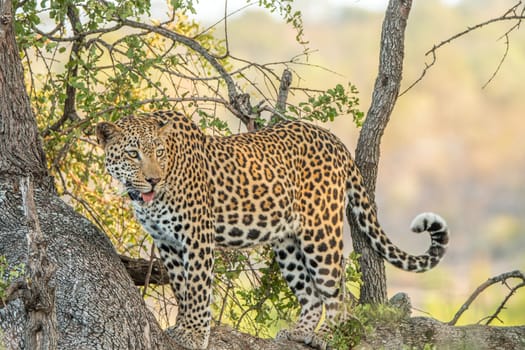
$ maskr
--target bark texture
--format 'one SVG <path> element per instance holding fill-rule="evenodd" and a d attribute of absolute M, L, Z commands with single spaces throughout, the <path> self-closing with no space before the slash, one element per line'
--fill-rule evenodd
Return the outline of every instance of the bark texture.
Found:
<path fill-rule="evenodd" d="M 56 315 L 58 327 L 58 349 L 177 349 L 172 342 L 159 327 L 153 316 L 147 309 L 135 286 L 121 263 L 108 238 L 55 195 L 46 190 L 36 188 L 35 193 L 35 204 L 39 217 L 40 227 L 46 238 L 48 259 L 57 267 L 54 281 L 56 296 Z M 26 261 L 26 238 L 27 226 L 24 219 L 21 194 L 10 181 L 3 180 L 0 185 L 0 255 L 5 255 L 11 265 Z M 6 307 L 0 310 L 0 326 L 2 330 L 4 343 L 8 349 L 25 349 L 24 334 L 27 324 L 26 310 L 23 302 L 16 300 L 8 303 Z"/>
<path fill-rule="evenodd" d="M 38 132 L 31 108 L 31 104 L 23 83 L 23 70 L 16 44 L 12 21 L 13 17 L 11 0 L 0 0 L 0 140 L 0 175 L 5 176 L 12 174 L 35 174 L 36 178 L 45 180 L 47 176 L 45 157 L 41 143 L 38 137 Z"/>
<path fill-rule="evenodd" d="M 28 291 L 22 298 L 24 304 L 24 308 L 27 313 L 27 321 L 25 342 L 29 349 L 41 350 L 53 349 L 57 348 L 57 343 L 58 339 L 55 300 L 55 284 L 54 286 L 55 267 L 50 261 L 47 254 L 47 241 L 41 230 L 34 201 L 34 192 L 32 180 L 29 177 L 22 179 L 20 186 L 23 204 L 26 220 L 28 248 L 27 253 L 28 259 L 26 267 L 29 281 L 22 288 Z"/>
<path fill-rule="evenodd" d="M 421 317 L 416 317 L 388 326 L 378 326 L 371 335 L 356 348 L 362 350 L 382 349 L 387 350 L 412 349 L 423 349 L 431 344 L 440 350 L 457 350 L 461 349 L 484 350 L 525 350 L 525 326 L 507 327 L 500 327 L 480 325 L 458 326 L 460 327 L 450 326 L 434 319 Z"/>
<path fill-rule="evenodd" d="M 35 343 L 42 344 L 41 337 L 48 337 L 45 341 L 49 348 L 70 349 L 177 349 L 172 341 L 159 327 L 153 316 L 148 310 L 108 239 L 88 221 L 76 213 L 55 194 L 53 182 L 48 175 L 45 158 L 29 99 L 24 84 L 22 67 L 14 35 L 12 5 L 10 0 L 0 1 L 0 255 L 5 256 L 10 266 L 22 263 L 31 269 L 38 264 L 33 263 L 34 259 L 28 258 L 28 232 L 32 235 L 37 231 L 42 236 L 38 243 L 40 247 L 45 246 L 40 261 L 47 261 L 56 267 L 53 277 L 37 289 L 47 288 L 55 298 L 54 310 L 48 310 L 53 304 L 45 294 L 31 296 L 36 302 L 28 301 L 28 294 L 21 290 L 17 294 L 20 298 L 12 300 L 0 309 L 0 340 L 7 349 L 35 349 Z M 31 178 L 34 185 L 34 196 L 27 191 L 25 204 L 22 194 L 21 179 Z M 45 314 L 49 311 L 52 320 L 56 311 L 56 327 L 46 327 Z M 39 315 L 33 323 L 30 315 L 33 311 Z M 25 210 L 30 206 L 32 215 L 26 217 Z M 24 283 L 17 283 L 23 290 Z M 29 291 L 31 283 L 26 283 Z"/>
<path fill-rule="evenodd" d="M 379 162 L 381 140 L 398 96 L 402 74 L 402 69 L 404 54 L 404 35 L 408 17 L 411 7 L 411 0 L 390 0 L 383 23 L 381 37 L 379 70 L 374 87 L 371 105 L 369 109 L 358 140 L 355 159 L 360 170 L 371 199 L 374 200 L 374 196 Z M 363 282 L 360 293 L 360 302 L 374 304 L 385 303 L 387 299 L 386 274 L 383 260 L 370 246 L 365 236 L 359 229 L 352 215 L 351 210 L 347 209 L 347 216 L 351 225 L 353 247 L 355 251 L 361 255 L 360 262 Z"/>

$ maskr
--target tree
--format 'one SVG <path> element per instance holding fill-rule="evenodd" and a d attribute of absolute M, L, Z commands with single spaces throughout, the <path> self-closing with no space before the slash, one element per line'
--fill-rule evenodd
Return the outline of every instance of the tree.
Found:
<path fill-rule="evenodd" d="M 10 264 L 22 262 L 36 254 L 50 263 L 42 266 L 28 264 L 30 278 L 8 291 L 7 302 L 0 311 L 0 322 L 5 346 L 12 349 L 25 348 L 55 348 L 54 343 L 60 348 L 109 348 L 127 348 L 130 343 L 137 348 L 174 348 L 145 306 L 107 238 L 89 222 L 75 212 L 57 196 L 53 182 L 49 175 L 36 124 L 24 83 L 22 67 L 15 39 L 11 1 L 0 1 L 1 32 L 0 45 L 2 53 L 0 69 L 0 87 L 2 138 L 2 155 L 0 159 L 1 213 L 0 250 Z M 50 321 L 51 327 L 57 326 L 52 332 L 38 323 L 31 328 L 26 325 L 34 313 L 44 313 L 43 320 L 56 317 L 56 322 Z M 44 237 L 35 247 L 27 241 L 32 230 L 41 231 Z M 35 285 L 39 275 L 48 275 L 47 282 L 39 286 Z M 107 312 L 114 313 L 117 322 L 107 323 Z M 34 267 L 43 269 L 34 271 Z"/>
<path fill-rule="evenodd" d="M 395 104 L 400 88 L 402 73 L 404 50 L 404 33 L 411 7 L 411 1 L 390 1 L 383 24 L 381 39 L 381 46 L 379 66 L 379 71 L 375 84 L 371 104 L 359 138 L 356 150 L 356 162 L 363 175 L 369 193 L 374 194 L 378 168 L 381 139 Z M 387 301 L 385 268 L 383 260 L 371 249 L 366 239 L 360 232 L 349 211 L 347 216 L 352 225 L 352 238 L 355 251 L 361 254 L 360 263 L 363 276 L 363 282 L 360 295 L 360 303 L 383 303 Z"/>
<path fill-rule="evenodd" d="M 9 288 L 0 312 L 0 323 L 6 348 L 48 348 L 56 343 L 59 348 L 138 348 L 177 348 L 148 310 L 107 237 L 95 226 L 74 211 L 58 197 L 53 180 L 50 176 L 38 134 L 36 121 L 25 89 L 20 59 L 13 31 L 13 13 L 10 0 L 0 0 L 0 132 L 2 136 L 0 155 L 0 254 L 6 256 L 10 270 L 23 261 L 31 279 L 18 279 Z M 147 11 L 147 6 L 129 9 L 130 2 L 120 2 L 120 8 L 109 3 L 94 1 L 85 4 L 95 9 L 91 22 L 82 24 L 78 13 L 72 2 L 60 2 L 51 10 L 61 24 L 66 17 L 74 31 L 67 41 L 71 43 L 67 70 L 53 84 L 61 83 L 62 94 L 32 95 L 40 112 L 53 120 L 43 132 L 54 175 L 60 179 L 58 192 L 77 197 L 81 182 L 62 177 L 63 172 L 71 171 L 84 159 L 77 155 L 75 161 L 65 161 L 63 154 L 73 149 L 83 133 L 71 135 L 64 130 L 77 130 L 93 122 L 93 118 L 82 119 L 77 112 L 78 107 L 95 115 L 101 99 L 113 97 L 117 107 L 106 112 L 116 119 L 124 109 L 127 113 L 142 104 L 152 104 L 151 108 L 165 107 L 169 101 L 169 94 L 144 74 L 148 65 L 154 66 L 167 56 L 150 57 L 135 55 L 144 44 L 155 45 L 148 37 L 152 33 L 171 40 L 169 45 L 180 43 L 203 56 L 201 69 L 215 69 L 219 74 L 213 81 L 227 81 L 208 88 L 220 97 L 208 97 L 207 101 L 217 100 L 250 128 L 257 128 L 258 113 L 264 110 L 263 105 L 252 106 L 248 95 L 239 91 L 220 54 L 210 55 L 204 46 L 213 42 L 193 40 L 156 26 L 129 19 Z M 364 153 L 366 149 L 358 146 L 358 162 L 366 177 L 368 187 L 373 193 L 374 171 L 377 167 L 379 141 L 398 94 L 403 52 L 403 31 L 412 3 L 392 0 L 385 19 L 380 71 L 376 84 L 376 94 L 360 145 L 372 145 L 371 156 Z M 399 348 L 401 343 L 423 348 L 430 341 L 441 345 L 447 336 L 471 339 L 487 337 L 486 344 L 499 345 L 505 340 L 508 349 L 519 345 L 525 331 L 522 326 L 506 330 L 494 328 L 459 329 L 424 319 L 406 319 L 406 312 L 397 322 L 403 326 L 378 328 L 378 338 L 366 339 L 374 347 Z M 337 88 L 318 99 L 314 97 L 301 105 L 294 107 L 296 111 L 313 115 L 317 108 L 322 109 L 320 116 L 329 117 L 355 107 L 352 100 Z M 107 54 L 113 58 L 127 57 L 130 61 L 116 60 L 116 78 L 109 83 L 121 89 L 122 96 L 109 94 L 97 97 L 78 77 L 85 74 L 92 78 L 91 82 L 101 82 L 99 74 L 105 74 L 93 62 Z M 214 329 L 211 348 L 221 349 L 262 347 L 268 349 L 283 346 L 269 341 L 257 340 L 257 345 L 248 345 L 253 341 L 227 328 Z M 125 51 L 114 42 L 108 46 L 104 36 L 109 31 L 96 27 L 97 21 L 105 16 L 114 21 L 115 31 L 126 25 L 139 31 L 125 40 Z M 366 283 L 361 299 L 375 303 L 386 302 L 386 289 Z M 288 88 L 282 83 L 280 88 L 274 87 L 276 104 L 270 109 L 273 118 L 282 118 Z M 368 267 L 367 260 L 375 258 L 366 252 L 366 245 L 355 244 L 363 253 L 362 264 L 373 280 L 384 287 L 384 274 Z M 145 100 L 134 98 L 141 73 L 145 81 L 160 93 Z M 61 53 L 52 31 L 41 34 L 38 48 L 57 54 Z M 226 132 L 223 124 L 203 112 L 203 121 L 222 132 Z M 203 98 L 193 95 L 176 96 L 176 102 L 201 103 Z M 36 43 L 28 36 L 20 35 L 23 51 Z M 35 14 L 34 3 L 24 2 L 28 18 Z M 265 77 L 274 84 L 276 74 L 266 69 Z M 33 319 L 46 327 L 26 327 Z M 147 262 L 147 275 L 152 276 L 153 262 Z M 414 335 L 411 329 L 423 326 L 425 330 Z M 388 346 L 377 341 L 383 338 L 392 339 Z M 184 71 L 174 69 L 170 74 L 187 75 Z M 293 13 L 285 11 L 285 16 L 293 22 Z M 337 102 L 346 101 L 345 107 L 337 109 Z M 82 50 L 86 50 L 88 59 L 80 59 Z M 304 348 L 298 344 L 285 344 L 290 348 Z M 43 101 L 47 98 L 53 101 L 49 108 Z M 428 334 L 445 334 L 434 339 Z M 233 71 L 241 75 L 248 68 Z M 195 82 L 211 80 L 193 77 Z M 262 68 L 249 62 L 246 67 Z M 90 169 L 81 168 L 81 172 L 89 173 Z M 41 276 L 42 284 L 36 285 Z M 105 47 L 108 51 L 96 51 Z"/>

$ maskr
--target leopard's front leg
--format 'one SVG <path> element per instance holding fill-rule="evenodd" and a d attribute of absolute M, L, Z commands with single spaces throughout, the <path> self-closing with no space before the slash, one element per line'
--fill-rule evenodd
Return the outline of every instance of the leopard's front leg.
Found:
<path fill-rule="evenodd" d="M 208 344 L 211 318 L 210 307 L 212 287 L 213 252 L 212 233 L 204 230 L 200 232 L 195 228 L 189 227 L 189 234 L 182 236 L 181 245 L 176 246 L 163 243 L 157 244 L 164 264 L 168 271 L 171 285 L 178 301 L 178 311 L 176 325 L 168 333 L 182 346 L 188 349 L 206 349 Z"/>

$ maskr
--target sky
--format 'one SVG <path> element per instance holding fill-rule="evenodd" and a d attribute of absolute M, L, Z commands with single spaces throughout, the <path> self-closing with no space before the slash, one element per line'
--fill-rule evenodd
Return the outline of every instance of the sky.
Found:
<path fill-rule="evenodd" d="M 378 11 L 383 11 L 387 6 L 388 0 L 325 0 L 321 1 L 313 0 L 296 0 L 294 3 L 294 8 L 301 10 L 304 16 L 309 17 L 320 17 L 328 15 L 330 11 L 340 7 L 355 7 Z M 215 21 L 222 17 L 226 0 L 221 1 L 215 0 L 201 0 L 194 4 L 197 14 L 196 18 L 203 21 Z M 227 0 L 228 12 L 232 12 L 247 5 L 248 0 Z M 460 0 L 441 0 L 445 3 L 452 5 L 457 4 Z M 257 8 L 258 0 L 252 0 L 252 8 Z"/>

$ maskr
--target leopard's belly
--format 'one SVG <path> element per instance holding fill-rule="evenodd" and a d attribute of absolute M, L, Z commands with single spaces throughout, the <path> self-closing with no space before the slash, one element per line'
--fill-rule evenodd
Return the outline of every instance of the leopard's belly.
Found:
<path fill-rule="evenodd" d="M 266 214 L 231 213 L 226 215 L 215 215 L 215 242 L 217 246 L 228 248 L 245 248 L 263 244 L 267 244 L 283 238 L 299 231 L 300 227 L 300 219 L 299 215 L 293 213 L 286 216 L 282 213 L 274 213 L 273 216 Z"/>
<path fill-rule="evenodd" d="M 214 241 L 217 246 L 225 248 L 246 248 L 264 244 L 268 244 L 300 231 L 301 222 L 300 215 L 289 210 L 275 211 L 268 213 L 229 212 L 212 216 L 215 234 Z M 135 215 L 142 226 L 150 235 L 158 246 L 165 244 L 177 248 L 184 246 L 183 238 L 192 220 L 201 220 L 205 218 L 190 218 L 172 209 L 167 211 L 167 206 L 159 203 L 155 203 L 151 206 L 135 205 Z"/>

